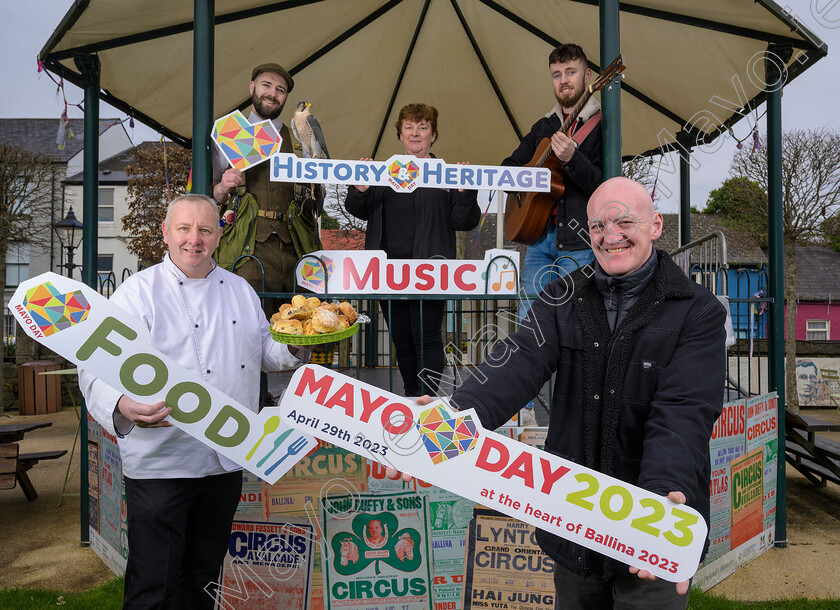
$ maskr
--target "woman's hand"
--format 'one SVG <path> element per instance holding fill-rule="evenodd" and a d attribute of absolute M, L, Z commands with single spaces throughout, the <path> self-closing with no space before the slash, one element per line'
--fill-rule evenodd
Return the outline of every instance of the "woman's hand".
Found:
<path fill-rule="evenodd" d="M 457 162 L 458 165 L 468 165 L 471 163 L 467 162 Z M 465 190 L 463 189 L 458 189 L 458 192 L 462 192 Z"/>

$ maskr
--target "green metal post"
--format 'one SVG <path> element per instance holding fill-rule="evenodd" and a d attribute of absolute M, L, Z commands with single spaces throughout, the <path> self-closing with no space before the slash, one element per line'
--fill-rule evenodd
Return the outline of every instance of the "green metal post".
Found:
<path fill-rule="evenodd" d="M 83 226 L 82 279 L 89 286 L 97 290 L 96 284 L 98 264 L 98 202 L 99 110 L 100 68 L 99 58 L 94 55 L 84 55 L 75 57 L 75 63 L 81 74 L 84 89 L 83 192 Z M 90 544 L 89 524 L 88 479 L 88 442 L 87 409 L 83 400 L 80 421 L 80 540 L 83 547 Z"/>
<path fill-rule="evenodd" d="M 787 62 L 792 54 L 792 48 L 770 45 L 766 60 L 768 186 L 769 275 L 768 279 L 769 295 L 773 300 L 769 308 L 768 357 L 769 388 L 778 393 L 778 443 L 775 546 L 782 548 L 787 547 L 786 528 L 786 464 L 783 458 L 785 454 L 785 361 L 784 278 L 783 205 L 782 180 L 782 117 L 781 100 L 784 78 L 782 61 Z"/>
<path fill-rule="evenodd" d="M 691 234 L 690 217 L 691 207 L 690 184 L 690 174 L 691 168 L 690 159 L 691 149 L 689 145 L 689 139 L 683 131 L 678 136 L 678 142 L 682 143 L 679 149 L 680 187 L 680 246 L 683 246 L 691 242 Z"/>
<path fill-rule="evenodd" d="M 213 122 L 214 82 L 214 0 L 194 0 L 193 75 L 192 184 L 192 193 L 211 195 L 212 180 L 210 148 L 211 144 L 210 134 Z"/>
<path fill-rule="evenodd" d="M 621 175 L 621 130 L 620 77 L 613 82 L 601 92 L 602 116 L 602 157 L 603 179 L 607 179 Z M 599 4 L 600 28 L 600 42 L 601 46 L 600 61 L 602 69 L 610 64 L 620 53 L 619 0 L 601 0 Z"/>

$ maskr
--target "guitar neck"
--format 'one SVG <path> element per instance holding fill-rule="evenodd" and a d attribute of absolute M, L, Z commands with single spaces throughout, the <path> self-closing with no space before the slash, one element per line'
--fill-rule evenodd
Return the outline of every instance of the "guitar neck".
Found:
<path fill-rule="evenodd" d="M 581 98 L 570 113 L 563 122 L 560 130 L 565 133 L 577 119 L 581 111 L 592 95 L 593 92 L 588 88 L 587 88 Z"/>
<path fill-rule="evenodd" d="M 583 108 L 593 93 L 591 88 L 587 88 L 581 98 L 564 121 L 562 123 L 560 131 L 566 133 L 570 127 L 578 117 Z M 542 167 L 552 153 L 550 145 L 534 165 L 537 167 Z"/>

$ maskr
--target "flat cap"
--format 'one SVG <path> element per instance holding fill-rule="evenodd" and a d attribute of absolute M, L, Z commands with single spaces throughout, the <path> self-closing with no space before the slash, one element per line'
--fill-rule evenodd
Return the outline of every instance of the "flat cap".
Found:
<path fill-rule="evenodd" d="M 290 93 L 294 86 L 294 80 L 285 68 L 275 63 L 265 63 L 254 68 L 252 72 L 251 81 L 254 81 L 261 72 L 274 72 L 282 76 L 287 83 L 288 87 L 288 93 Z"/>

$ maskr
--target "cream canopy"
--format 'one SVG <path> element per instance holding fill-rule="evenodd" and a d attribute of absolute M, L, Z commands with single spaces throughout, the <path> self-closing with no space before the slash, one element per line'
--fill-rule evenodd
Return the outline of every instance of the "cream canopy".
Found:
<path fill-rule="evenodd" d="M 582 45 L 596 70 L 600 53 L 598 0 L 253 0 L 216 0 L 214 117 L 248 105 L 248 84 L 252 67 L 269 61 L 285 65 L 296 81 L 283 115 L 287 119 L 300 99 L 312 102 L 333 158 L 385 157 L 400 151 L 393 125 L 400 106 L 417 100 L 439 108 L 439 139 L 433 151 L 448 161 L 496 164 L 510 153 L 535 121 L 555 105 L 547 65 L 548 52 L 557 44 L 571 41 Z M 655 150 L 672 143 L 684 126 L 692 139 L 713 139 L 727 122 L 736 123 L 743 107 L 752 108 L 763 99 L 764 53 L 770 44 L 792 45 L 788 81 L 826 54 L 827 46 L 775 3 L 765 0 L 637 0 L 620 5 L 621 50 L 627 67 L 622 87 L 622 154 L 626 157 Z M 48 69 L 75 83 L 81 81 L 72 56 L 96 53 L 101 61 L 101 98 L 188 146 L 192 135 L 193 0 L 77 0 L 40 54 Z"/>

